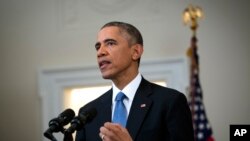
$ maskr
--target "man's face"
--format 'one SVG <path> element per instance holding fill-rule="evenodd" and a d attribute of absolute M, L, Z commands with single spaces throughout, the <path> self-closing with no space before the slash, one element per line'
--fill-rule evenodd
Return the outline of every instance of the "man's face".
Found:
<path fill-rule="evenodd" d="M 95 46 L 97 51 L 97 59 L 102 76 L 105 79 L 119 79 L 119 77 L 123 77 L 133 73 L 134 69 L 131 69 L 136 65 L 131 65 L 137 61 L 132 58 L 132 57 L 135 52 L 132 45 L 130 47 L 127 39 L 125 35 L 120 32 L 118 27 L 111 26 L 113 27 L 106 27 L 104 28 L 98 33 L 97 42 Z"/>

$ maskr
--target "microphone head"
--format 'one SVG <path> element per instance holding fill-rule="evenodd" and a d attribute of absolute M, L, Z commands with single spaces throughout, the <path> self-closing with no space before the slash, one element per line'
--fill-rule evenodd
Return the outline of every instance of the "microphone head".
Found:
<path fill-rule="evenodd" d="M 68 129 L 67 128 L 64 132 L 65 135 L 72 134 L 75 130 L 79 131 L 80 130 L 84 127 L 86 123 L 91 122 L 92 119 L 96 116 L 97 112 L 98 111 L 94 108 L 86 107 L 82 107 L 79 111 L 78 116 L 77 116 L 71 121 L 71 125 Z"/>
<path fill-rule="evenodd" d="M 62 125 L 66 125 L 67 124 L 74 118 L 75 114 L 75 112 L 71 109 L 67 109 L 61 113 L 58 117 L 58 118 L 60 121 Z"/>
<path fill-rule="evenodd" d="M 58 115 L 58 117 L 53 119 L 49 121 L 49 128 L 44 132 L 44 136 L 51 140 L 55 140 L 54 136 L 51 134 L 54 132 L 59 132 L 59 131 L 63 132 L 64 130 L 63 126 L 66 125 L 74 118 L 75 114 L 73 110 L 71 109 L 66 109 L 66 110 L 62 112 L 62 113 Z"/>
<path fill-rule="evenodd" d="M 79 115 L 80 117 L 85 116 L 86 120 L 85 118 L 86 122 L 90 122 L 97 114 L 97 110 L 95 108 L 91 107 L 87 108 L 84 107 L 80 109 Z"/>
<path fill-rule="evenodd" d="M 82 107 L 79 111 L 79 112 L 78 116 L 74 118 L 71 122 L 71 124 L 72 124 L 76 125 L 75 129 L 79 131 L 86 123 L 91 122 L 94 117 L 96 116 L 97 112 L 95 108 L 90 108 Z"/>

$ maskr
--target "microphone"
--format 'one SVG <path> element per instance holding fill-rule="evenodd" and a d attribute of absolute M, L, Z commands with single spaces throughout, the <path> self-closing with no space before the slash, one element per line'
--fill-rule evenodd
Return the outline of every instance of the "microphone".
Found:
<path fill-rule="evenodd" d="M 75 130 L 79 131 L 82 127 L 84 127 L 85 124 L 92 121 L 92 119 L 96 116 L 97 112 L 95 108 L 86 108 L 84 107 L 80 109 L 79 115 L 74 118 L 73 119 L 71 122 L 71 126 L 67 129 L 64 131 L 65 136 L 66 135 L 72 134 Z"/>
<path fill-rule="evenodd" d="M 59 132 L 59 131 L 63 132 L 64 129 L 63 126 L 66 125 L 74 118 L 75 114 L 73 110 L 71 109 L 67 109 L 61 113 L 58 117 L 53 119 L 49 121 L 49 127 L 46 131 L 45 133 L 44 131 L 44 136 L 48 138 L 49 139 L 54 140 L 54 138 L 52 134 L 54 132 Z"/>

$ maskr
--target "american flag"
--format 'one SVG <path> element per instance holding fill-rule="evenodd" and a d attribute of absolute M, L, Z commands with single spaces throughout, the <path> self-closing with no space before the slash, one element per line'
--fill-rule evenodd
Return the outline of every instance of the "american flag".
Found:
<path fill-rule="evenodd" d="M 196 44 L 197 40 L 195 36 L 193 36 L 191 40 L 191 46 L 188 51 L 188 55 L 190 58 L 191 63 L 190 72 L 190 79 L 189 100 L 189 104 L 191 111 L 193 120 L 193 124 L 195 141 L 214 141 L 214 139 L 212 136 L 212 129 L 209 123 L 208 119 L 206 115 L 205 108 L 203 102 L 202 89 L 200 84 L 199 75 L 199 57 L 197 52 L 197 48 Z"/>

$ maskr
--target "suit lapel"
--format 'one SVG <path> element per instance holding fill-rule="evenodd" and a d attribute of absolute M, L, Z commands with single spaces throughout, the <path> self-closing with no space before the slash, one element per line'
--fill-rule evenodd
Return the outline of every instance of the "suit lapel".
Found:
<path fill-rule="evenodd" d="M 112 101 L 112 89 L 111 89 L 103 95 L 105 95 L 105 96 L 102 100 L 101 108 L 100 108 L 101 110 L 99 111 L 102 116 L 100 119 L 100 122 L 102 126 L 105 122 L 110 121 L 111 121 L 111 117 L 112 113 L 111 109 Z"/>
<path fill-rule="evenodd" d="M 136 93 L 131 107 L 129 116 L 127 122 L 127 126 L 126 126 L 129 132 L 133 139 L 134 141 L 140 128 L 148 111 L 151 106 L 152 102 L 147 96 L 152 93 L 151 91 L 150 83 L 144 79 L 142 79 L 142 81 Z"/>

